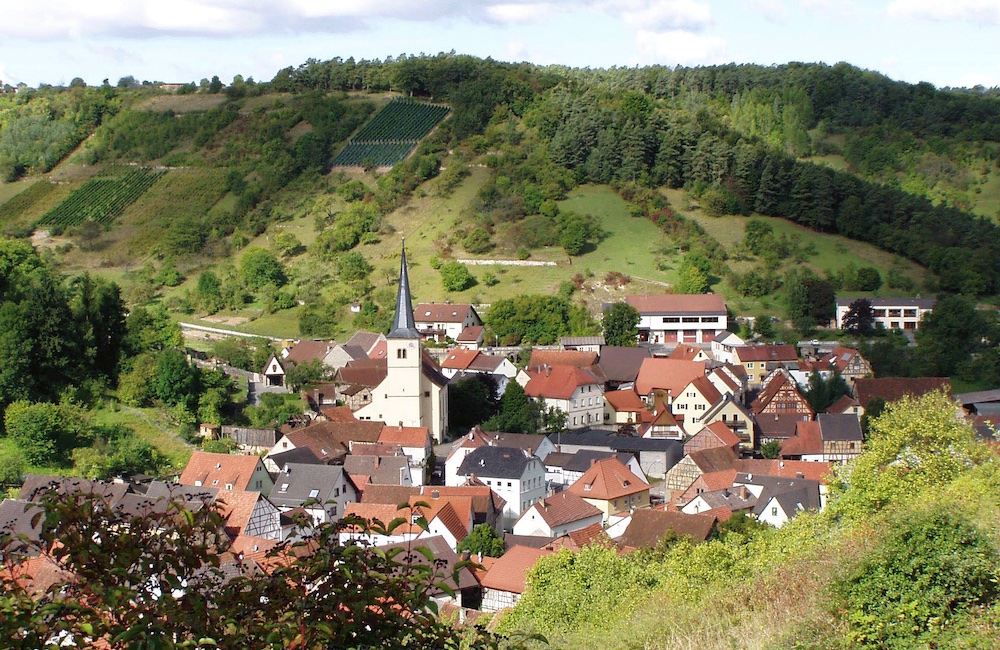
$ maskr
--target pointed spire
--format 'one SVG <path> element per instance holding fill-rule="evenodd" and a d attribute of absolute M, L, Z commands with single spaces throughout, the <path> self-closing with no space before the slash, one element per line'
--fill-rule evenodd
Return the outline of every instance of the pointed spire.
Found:
<path fill-rule="evenodd" d="M 400 274 L 396 306 L 392 327 L 387 338 L 406 339 L 419 339 L 420 335 L 416 329 L 409 286 L 405 249 L 405 240 L 402 247 Z"/>

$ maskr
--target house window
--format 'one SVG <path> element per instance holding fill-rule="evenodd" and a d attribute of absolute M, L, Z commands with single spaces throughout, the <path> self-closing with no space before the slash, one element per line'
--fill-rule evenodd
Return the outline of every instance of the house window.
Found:
<path fill-rule="evenodd" d="M 430 396 L 430 391 L 424 391 L 424 396 L 425 398 L 429 398 Z"/>
<path fill-rule="evenodd" d="M 747 369 L 754 369 L 754 362 L 748 362 L 747 365 Z"/>
<path fill-rule="evenodd" d="M 917 316 L 916 309 L 904 309 L 903 314 L 904 317 L 909 318 L 916 318 Z"/>
<path fill-rule="evenodd" d="M 234 486 L 233 485 L 232 483 L 229 483 L 225 484 L 225 489 L 228 490 L 232 490 Z"/>
<path fill-rule="evenodd" d="M 697 317 L 683 317 L 681 322 L 688 323 L 695 323 L 699 322 L 699 318 Z"/>
<path fill-rule="evenodd" d="M 772 507 L 771 509 L 771 513 L 772 517 L 777 517 L 778 513 L 778 508 L 776 507 Z"/>
<path fill-rule="evenodd" d="M 330 515 L 333 516 L 337 516 L 338 514 L 338 505 L 334 502 L 331 506 Z"/>
<path fill-rule="evenodd" d="M 319 489 L 313 489 L 311 490 L 310 490 L 308 498 L 313 499 L 317 498 L 319 493 Z"/>
<path fill-rule="evenodd" d="M 255 485 L 257 489 L 261 489 L 262 485 L 262 481 L 261 480 L 257 480 L 255 484 Z"/>
<path fill-rule="evenodd" d="M 405 348 L 400 348 L 398 349 L 397 350 L 397 359 L 406 359 L 407 357 L 407 352 Z"/>
<path fill-rule="evenodd" d="M 334 495 L 335 497 L 340 496 L 340 488 L 338 487 L 336 487 L 334 491 Z"/>

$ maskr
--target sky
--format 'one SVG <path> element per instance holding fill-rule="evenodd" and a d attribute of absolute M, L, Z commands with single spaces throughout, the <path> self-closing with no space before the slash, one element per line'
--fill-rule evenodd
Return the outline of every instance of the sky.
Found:
<path fill-rule="evenodd" d="M 729 63 L 845 62 L 907 82 L 927 81 L 938 87 L 1000 86 L 1000 0 L 23 0 L 0 0 L 0 82 L 65 85 L 78 76 L 91 86 L 130 75 L 140 81 L 195 82 L 217 75 L 227 84 L 237 74 L 260 81 L 270 80 L 278 70 L 314 59 L 382 59 L 407 54 L 454 52 L 499 60 L 598 68 L 653 65 L 690 66 Z"/>

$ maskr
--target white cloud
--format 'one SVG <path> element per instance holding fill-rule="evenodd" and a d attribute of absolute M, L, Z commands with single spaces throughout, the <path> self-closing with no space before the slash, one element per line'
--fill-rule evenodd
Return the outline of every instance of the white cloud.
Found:
<path fill-rule="evenodd" d="M 1000 71 L 996 71 L 990 72 L 978 71 L 966 73 L 960 76 L 949 84 L 953 87 L 960 88 L 972 88 L 978 85 L 988 88 L 1000 87 Z"/>
<path fill-rule="evenodd" d="M 625 2 L 616 2 L 606 5 L 606 9 L 610 14 L 620 13 L 626 26 L 633 29 L 657 32 L 677 30 L 694 31 L 701 31 L 712 24 L 712 15 L 710 6 L 705 2 L 694 0 L 630 0 Z"/>
<path fill-rule="evenodd" d="M 727 40 L 720 36 L 705 35 L 679 30 L 657 32 L 639 30 L 636 35 L 639 64 L 692 65 L 707 65 L 727 62 Z"/>
<path fill-rule="evenodd" d="M 787 8 L 784 4 L 783 0 L 754 0 L 754 5 L 764 18 L 769 22 L 773 23 L 784 24 L 788 16 L 788 12 Z"/>
<path fill-rule="evenodd" d="M 486 14 L 490 19 L 503 24 L 527 24 L 543 22 L 554 13 L 554 8 L 548 5 L 511 3 L 505 3 L 486 8 Z"/>
<path fill-rule="evenodd" d="M 1000 2 L 996 0 L 950 0 L 943 2 L 939 0 L 892 0 L 888 5 L 886 11 L 889 16 L 899 18 L 911 18 L 938 21 L 949 21 L 970 22 L 978 24 L 1000 24 Z"/>

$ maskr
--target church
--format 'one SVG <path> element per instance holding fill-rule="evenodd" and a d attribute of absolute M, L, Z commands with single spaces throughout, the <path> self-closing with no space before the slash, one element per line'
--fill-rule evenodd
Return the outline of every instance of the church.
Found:
<path fill-rule="evenodd" d="M 405 247 L 402 251 L 398 291 L 393 322 L 386 339 L 386 377 L 372 390 L 371 402 L 354 412 L 357 419 L 382 421 L 389 425 L 400 424 L 405 427 L 427 427 L 436 444 L 443 442 L 448 426 L 447 380 L 434 360 L 423 349 L 421 335 L 416 328 L 409 285 Z"/>

